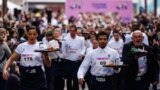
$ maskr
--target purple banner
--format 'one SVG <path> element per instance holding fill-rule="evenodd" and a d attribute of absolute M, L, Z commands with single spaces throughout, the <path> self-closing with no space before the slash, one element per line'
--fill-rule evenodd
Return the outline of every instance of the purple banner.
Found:
<path fill-rule="evenodd" d="M 78 14 L 81 12 L 85 13 L 86 12 L 95 12 L 100 13 L 98 12 L 107 13 L 114 13 L 116 12 L 120 16 L 122 20 L 126 22 L 130 22 L 132 18 L 133 13 L 132 10 L 133 12 L 132 5 L 132 0 L 65 0 L 67 1 L 66 4 L 66 11 L 67 17 L 73 16 L 78 17 Z"/>

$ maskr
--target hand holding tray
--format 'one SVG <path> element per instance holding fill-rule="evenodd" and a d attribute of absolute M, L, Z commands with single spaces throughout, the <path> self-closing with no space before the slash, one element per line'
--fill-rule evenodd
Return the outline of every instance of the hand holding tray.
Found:
<path fill-rule="evenodd" d="M 39 52 L 44 53 L 53 52 L 53 51 L 45 49 L 46 50 L 35 50 L 35 52 Z"/>
<path fill-rule="evenodd" d="M 104 65 L 104 67 L 119 67 L 119 68 L 123 67 L 127 67 L 129 65 L 125 64 L 121 65 L 116 65 L 110 64 L 108 65 Z"/>
<path fill-rule="evenodd" d="M 45 53 L 52 52 L 59 51 L 59 49 L 53 50 L 43 49 L 41 50 L 35 50 L 35 52 L 40 52 Z"/>

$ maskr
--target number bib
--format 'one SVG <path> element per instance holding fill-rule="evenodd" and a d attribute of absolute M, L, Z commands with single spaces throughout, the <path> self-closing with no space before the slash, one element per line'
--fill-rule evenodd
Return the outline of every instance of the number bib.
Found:
<path fill-rule="evenodd" d="M 31 61 L 32 62 L 34 57 L 33 56 L 32 54 L 23 54 L 21 58 L 22 61 L 25 62 L 30 62 Z"/>
<path fill-rule="evenodd" d="M 146 73 L 147 66 L 146 62 L 147 64 L 147 60 L 145 55 L 144 57 L 139 58 L 138 61 L 139 71 L 138 75 L 139 74 L 140 76 Z"/>
<path fill-rule="evenodd" d="M 109 64 L 113 63 L 112 62 L 109 58 L 97 58 L 96 60 L 96 64 L 99 66 L 103 66 Z"/>
<path fill-rule="evenodd" d="M 69 53 L 76 53 L 76 50 L 70 50 Z"/>

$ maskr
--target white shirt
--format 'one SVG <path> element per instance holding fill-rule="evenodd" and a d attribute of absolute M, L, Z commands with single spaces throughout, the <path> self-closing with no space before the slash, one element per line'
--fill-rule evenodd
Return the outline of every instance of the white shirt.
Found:
<path fill-rule="evenodd" d="M 69 36 L 68 37 L 67 36 L 65 40 L 62 44 L 62 51 L 64 55 L 64 58 L 69 60 L 74 61 L 79 60 L 81 55 L 84 55 L 85 51 L 85 46 L 84 41 L 81 37 L 77 36 L 74 38 L 74 39 Z"/>
<path fill-rule="evenodd" d="M 144 44 L 149 45 L 148 39 L 148 35 L 147 37 L 146 33 L 143 33 L 144 40 L 143 41 Z"/>
<path fill-rule="evenodd" d="M 85 51 L 87 50 L 86 41 L 84 37 L 82 36 L 77 36 L 82 39 L 84 43 Z M 84 53 L 85 55 L 85 52 Z"/>
<path fill-rule="evenodd" d="M 86 53 L 86 55 L 93 50 L 94 50 L 93 47 L 89 47 L 91 48 L 87 48 L 85 55 Z"/>
<path fill-rule="evenodd" d="M 67 30 L 64 31 L 66 32 L 62 32 L 62 38 L 64 39 L 68 34 Z"/>
<path fill-rule="evenodd" d="M 54 26 L 58 25 L 58 21 L 54 18 L 52 18 L 51 21 L 51 25 Z"/>
<path fill-rule="evenodd" d="M 125 37 L 125 44 L 130 42 L 131 41 L 133 40 L 130 38 L 132 38 L 131 34 L 126 34 Z"/>
<path fill-rule="evenodd" d="M 17 39 L 15 38 L 11 38 L 11 42 L 14 44 L 18 43 L 17 42 Z"/>
<path fill-rule="evenodd" d="M 24 42 L 24 43 L 19 44 L 17 48 L 16 47 L 15 52 L 19 54 L 21 56 L 20 61 L 20 65 L 25 66 L 29 66 L 27 67 L 32 66 L 43 66 L 43 62 L 42 55 L 40 52 L 36 52 L 33 50 L 39 50 L 40 49 L 39 44 L 39 42 L 37 42 L 33 45 L 28 44 L 28 42 Z"/>
<path fill-rule="evenodd" d="M 118 41 L 114 40 L 116 39 L 111 39 L 108 43 L 108 47 L 109 47 L 117 51 L 118 52 L 120 57 L 122 57 L 122 52 L 124 44 L 123 40 L 121 39 Z"/>
<path fill-rule="evenodd" d="M 87 44 L 88 49 L 89 48 L 94 46 L 93 45 L 90 39 L 86 42 Z"/>
<path fill-rule="evenodd" d="M 48 22 L 46 17 L 42 17 L 43 23 L 43 24 L 46 28 L 48 26 Z"/>
<path fill-rule="evenodd" d="M 60 48 L 58 42 L 59 41 L 54 40 L 50 40 L 52 41 L 49 41 L 48 47 L 52 47 L 56 49 L 59 49 Z M 54 51 L 56 52 L 52 52 L 48 53 L 48 54 L 51 59 L 55 59 L 58 58 L 58 51 Z"/>
<path fill-rule="evenodd" d="M 47 47 L 49 43 L 47 39 L 45 38 L 47 37 L 43 37 L 42 41 L 43 45 L 44 43 Z"/>
<path fill-rule="evenodd" d="M 108 41 L 110 41 L 112 38 L 113 34 L 113 30 L 112 29 L 109 35 Z"/>
<path fill-rule="evenodd" d="M 91 64 L 91 74 L 95 76 L 106 76 L 106 75 L 108 76 L 113 75 L 114 71 L 113 68 L 109 67 L 103 67 L 102 63 L 104 64 L 105 62 L 105 64 L 113 62 L 113 64 L 116 60 L 117 63 L 120 63 L 120 59 L 117 51 L 115 51 L 115 50 L 108 47 L 107 47 L 104 49 L 99 48 L 95 49 L 87 54 L 78 71 L 78 78 L 84 78 L 85 75 L 87 71 Z"/>

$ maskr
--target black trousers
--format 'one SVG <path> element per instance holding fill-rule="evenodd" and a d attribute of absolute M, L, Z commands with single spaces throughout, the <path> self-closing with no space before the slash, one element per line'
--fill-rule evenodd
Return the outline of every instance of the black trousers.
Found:
<path fill-rule="evenodd" d="M 91 81 L 90 90 L 113 90 L 113 82 L 112 84 L 113 80 L 112 82 L 113 78 L 112 76 L 92 76 Z"/>
<path fill-rule="evenodd" d="M 18 75 L 14 73 L 10 73 L 9 77 L 7 81 L 7 83 L 6 90 L 20 90 L 20 80 L 19 75 Z"/>
<path fill-rule="evenodd" d="M 78 69 L 81 63 L 80 61 L 72 61 L 64 59 L 60 59 L 60 60 L 55 59 L 53 60 L 52 61 L 51 72 L 51 76 L 50 89 L 53 90 L 64 90 L 64 79 L 68 80 L 67 81 L 67 90 L 79 90 L 79 87 L 77 75 Z"/>
<path fill-rule="evenodd" d="M 91 67 L 90 67 L 87 72 L 84 78 L 86 83 L 87 83 L 88 87 L 89 90 L 90 90 L 91 80 L 92 76 L 90 72 Z M 85 88 L 84 86 L 83 88 Z M 85 86 L 85 83 L 84 84 Z"/>
<path fill-rule="evenodd" d="M 75 61 L 65 60 L 65 65 L 66 63 L 65 68 L 65 76 L 67 80 L 67 90 L 79 90 L 79 87 L 77 75 L 78 70 L 81 63 L 82 62 L 77 60 Z"/>
<path fill-rule="evenodd" d="M 45 71 L 47 83 L 47 90 L 52 90 L 50 88 L 51 76 L 51 68 L 50 67 L 46 67 L 45 65 Z"/>
<path fill-rule="evenodd" d="M 123 90 L 123 85 L 122 78 L 122 74 L 120 73 L 116 74 L 114 74 L 113 77 L 113 81 L 114 85 L 113 83 L 114 89 L 115 90 Z"/>
<path fill-rule="evenodd" d="M 5 90 L 6 85 L 6 81 L 4 80 L 2 76 L 2 72 L 0 72 L 0 90 Z"/>
<path fill-rule="evenodd" d="M 130 80 L 128 80 L 124 79 L 123 86 L 123 90 L 149 90 L 149 88 L 150 84 L 148 80 L 145 76 L 140 76 L 142 77 L 136 77 L 140 79 L 138 80 L 135 79 L 137 78 Z"/>
<path fill-rule="evenodd" d="M 45 74 L 41 67 L 42 66 L 28 67 L 20 66 L 20 74 L 21 72 L 20 77 L 20 90 L 46 90 L 47 88 L 47 84 Z"/>
<path fill-rule="evenodd" d="M 65 63 L 65 62 L 60 59 L 54 59 L 52 60 L 51 71 L 51 76 L 50 80 L 51 78 L 50 85 L 50 90 L 64 90 L 64 84 L 65 72 L 65 68 L 64 70 L 65 66 L 64 67 Z"/>

